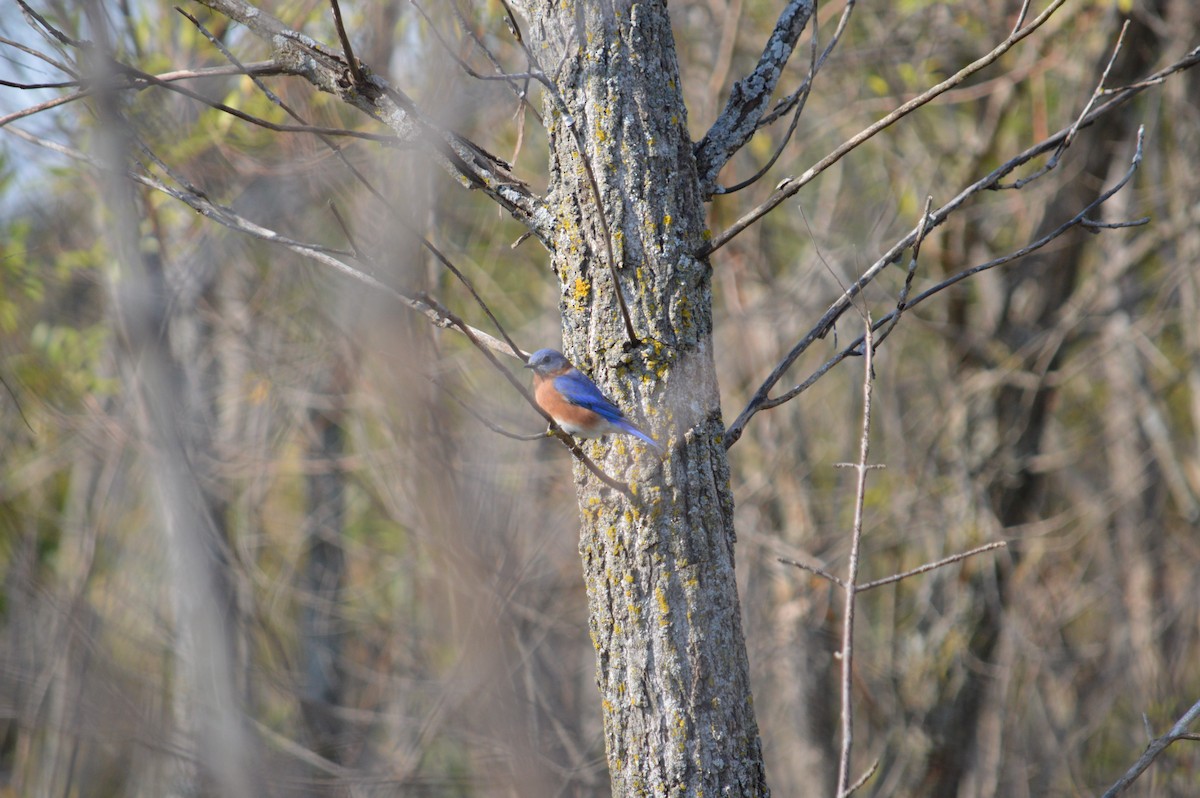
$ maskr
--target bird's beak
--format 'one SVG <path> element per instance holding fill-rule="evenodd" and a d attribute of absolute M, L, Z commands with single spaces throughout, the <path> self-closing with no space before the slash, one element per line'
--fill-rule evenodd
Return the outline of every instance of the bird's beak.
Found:
<path fill-rule="evenodd" d="M 531 362 L 526 362 L 523 367 L 527 369 L 531 369 L 535 367 L 533 363 Z"/>

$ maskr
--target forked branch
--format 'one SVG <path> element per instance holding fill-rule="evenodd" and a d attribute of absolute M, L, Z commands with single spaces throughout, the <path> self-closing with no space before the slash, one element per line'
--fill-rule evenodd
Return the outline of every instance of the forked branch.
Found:
<path fill-rule="evenodd" d="M 1158 757 L 1173 743 L 1180 740 L 1200 740 L 1200 736 L 1189 732 L 1192 725 L 1200 719 L 1200 701 L 1197 701 L 1172 727 L 1167 733 L 1151 741 L 1144 752 L 1119 780 L 1103 794 L 1102 798 L 1116 798 L 1124 793 Z"/>

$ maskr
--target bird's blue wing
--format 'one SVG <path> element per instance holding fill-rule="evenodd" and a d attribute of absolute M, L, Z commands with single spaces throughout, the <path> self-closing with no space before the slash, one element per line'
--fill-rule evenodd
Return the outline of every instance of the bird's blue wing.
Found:
<path fill-rule="evenodd" d="M 606 397 L 602 393 L 598 387 L 585 375 L 575 368 L 567 373 L 554 378 L 554 386 L 567 402 L 594 412 L 618 429 L 642 440 L 661 454 L 663 450 L 661 445 L 653 438 L 628 421 L 620 409 Z"/>
<path fill-rule="evenodd" d="M 615 404 L 610 401 L 588 377 L 575 368 L 567 373 L 554 378 L 554 386 L 569 403 L 593 411 L 612 424 L 624 419 L 623 413 Z"/>

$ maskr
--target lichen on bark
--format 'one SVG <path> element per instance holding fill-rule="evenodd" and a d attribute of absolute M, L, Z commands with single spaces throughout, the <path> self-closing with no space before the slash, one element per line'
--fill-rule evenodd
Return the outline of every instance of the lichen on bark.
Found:
<path fill-rule="evenodd" d="M 588 443 L 588 453 L 610 474 L 631 484 L 632 499 L 624 498 L 577 465 L 575 475 L 582 520 L 580 542 L 614 795 L 767 795 L 734 574 L 733 505 L 712 347 L 711 267 L 695 255 L 704 238 L 704 211 L 666 6 L 660 3 L 524 3 L 530 48 L 555 86 L 544 102 L 551 149 L 549 204 L 559 222 L 552 238 L 552 266 L 560 281 L 564 352 L 669 450 L 664 461 L 639 444 L 610 439 Z M 629 340 L 615 292 L 623 293 L 638 340 Z"/>

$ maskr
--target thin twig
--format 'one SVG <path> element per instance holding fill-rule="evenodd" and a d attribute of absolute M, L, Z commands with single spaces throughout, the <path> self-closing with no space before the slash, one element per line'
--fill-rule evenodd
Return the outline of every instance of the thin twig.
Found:
<path fill-rule="evenodd" d="M 36 432 L 25 415 L 20 402 L 15 392 L 6 380 L 0 377 L 0 382 L 3 386 L 11 398 L 22 420 L 31 433 L 36 434 Z"/>
<path fill-rule="evenodd" d="M 452 12 L 459 21 L 460 26 L 471 38 L 479 50 L 484 53 L 496 72 L 492 75 L 483 74 L 472 68 L 469 63 L 456 52 L 444 38 L 434 22 L 416 0 L 410 0 L 412 5 L 426 22 L 430 30 L 445 52 L 472 78 L 484 81 L 502 81 L 507 83 L 524 108 L 529 108 L 541 124 L 541 117 L 528 101 L 527 94 L 527 84 L 529 80 L 538 80 L 538 75 L 531 71 L 520 73 L 511 73 L 505 72 L 499 61 L 470 26 L 465 21 L 456 3 L 449 3 Z M 517 81 L 523 81 L 526 85 L 520 85 Z"/>
<path fill-rule="evenodd" d="M 757 130 L 757 123 L 765 111 L 780 77 L 814 11 L 815 3 L 810 0 L 788 0 L 779 16 L 754 69 L 732 85 L 726 104 L 711 127 L 693 148 L 701 187 L 706 196 L 715 193 L 717 175 L 734 154 L 744 146 Z"/>
<path fill-rule="evenodd" d="M 509 335 L 468 278 L 436 247 L 420 232 L 406 218 L 391 202 L 346 156 L 342 148 L 330 138 L 318 134 L 319 139 L 335 154 L 355 179 L 391 212 L 391 218 L 395 219 L 464 285 L 510 347 L 512 355 L 524 360 L 524 354 Z M 270 100 L 298 122 L 308 124 L 306 120 L 261 81 L 251 76 L 254 83 Z M 240 65 L 235 56 L 195 18 L 181 9 L 176 9 L 190 20 L 222 53 L 234 65 Z M 358 255 L 362 251 L 352 241 L 353 237 L 344 221 L 338 216 L 338 220 Z"/>
<path fill-rule="evenodd" d="M 991 543 L 935 561 L 901 573 L 857 585 L 856 592 L 862 592 L 890 584 L 958 562 L 980 553 L 1006 547 L 1008 542 L 1000 541 Z"/>
<path fill-rule="evenodd" d="M 817 75 L 827 59 L 840 40 L 855 4 L 855 0 L 848 0 L 831 40 L 818 57 L 816 53 L 818 38 L 818 15 L 814 13 L 812 17 L 812 46 L 809 72 L 798 89 L 778 104 L 775 108 L 756 123 L 756 130 L 768 125 L 790 110 L 794 109 L 788 129 L 768 162 L 749 178 L 729 187 L 716 187 L 713 194 L 731 194 L 746 188 L 761 179 L 775 163 L 792 137 L 811 91 Z"/>
<path fill-rule="evenodd" d="M 723 246 L 734 237 L 790 197 L 847 154 L 880 132 L 960 83 L 973 74 L 992 64 L 1010 49 L 1046 22 L 1066 0 L 1053 0 L 1049 6 L 1026 27 L 1015 31 L 989 53 L 965 67 L 954 75 L 905 103 L 846 141 L 799 176 L 783 180 L 769 198 L 705 244 L 697 255 L 703 258 Z"/>
<path fill-rule="evenodd" d="M 272 62 L 258 62 L 247 65 L 241 69 L 225 66 L 200 69 L 178 70 L 153 76 L 157 82 L 166 83 L 199 78 L 230 75 L 260 75 L 279 74 L 282 70 Z M 54 98 L 0 117 L 0 128 L 14 121 L 79 100 L 93 96 L 98 89 L 94 87 L 87 87 L 73 93 Z M 140 90 L 149 85 L 148 81 L 135 78 L 127 85 L 106 87 L 107 90 Z M 65 86 L 80 85 L 78 81 L 62 84 Z M 1 38 L 0 43 L 7 43 Z"/>
<path fill-rule="evenodd" d="M 845 589 L 847 583 L 839 577 L 823 569 L 796 560 L 779 557 L 776 559 L 781 563 L 794 566 L 825 579 L 842 588 Z"/>
<path fill-rule="evenodd" d="M 364 86 L 366 82 L 365 77 L 354 53 L 343 22 L 340 6 L 338 0 L 330 0 L 336 29 L 349 70 L 356 86 Z"/>
<path fill-rule="evenodd" d="M 1131 22 L 1127 19 L 1124 23 L 1110 57 L 1091 96 L 1058 146 L 1042 167 L 1029 175 L 1018 179 L 1009 184 L 997 184 L 996 189 L 1019 189 L 1054 169 L 1059 164 L 1061 157 L 1074 141 L 1078 133 L 1080 126 L 1097 101 L 1105 94 L 1105 84 L 1112 68 L 1122 48 L 1125 36 Z"/>
<path fill-rule="evenodd" d="M 904 250 L 912 246 L 924 226 L 931 229 L 942 222 L 970 196 L 997 181 L 1031 151 L 1027 150 L 963 190 L 955 197 L 922 221 L 918 227 L 897 242 L 861 275 L 826 311 L 817 323 L 788 353 L 775 367 L 725 433 L 725 444 L 728 449 L 740 438 L 749 420 L 760 411 L 777 406 L 799 395 L 845 357 L 856 354 L 862 338 L 836 355 L 804 381 L 779 397 L 771 398 L 769 393 L 799 356 L 824 335 L 844 313 L 863 289 L 888 266 L 896 261 Z M 1135 150 L 1130 166 L 1120 181 L 1086 206 L 1083 210 L 1051 232 L 1017 251 L 961 272 L 926 291 L 906 304 L 906 308 L 912 308 L 931 296 L 968 277 L 1019 258 L 1039 249 L 1074 226 L 1081 225 L 1084 218 L 1126 185 L 1140 165 L 1143 156 L 1144 128 L 1139 128 Z M 876 326 L 889 322 L 895 314 L 894 310 L 877 321 Z M 1033 148 L 1042 147 L 1057 137 L 1052 137 Z"/>
<path fill-rule="evenodd" d="M 78 80 L 79 74 L 69 66 L 52 58 L 48 55 L 38 50 L 15 40 L 4 37 L 0 37 L 0 44 L 11 47 L 39 59 Z"/>
<path fill-rule="evenodd" d="M 331 268 L 422 313 L 441 329 L 455 326 L 449 319 L 439 315 L 434 308 L 422 300 L 399 291 L 331 255 L 331 249 L 319 245 L 293 240 L 249 220 L 227 207 L 216 204 L 200 191 L 193 188 L 176 189 L 148 175 L 136 172 L 126 172 L 126 176 L 133 181 L 180 201 L 202 215 L 228 228 L 281 246 L 309 259 Z M 28 142 L 101 170 L 105 168 L 92 157 L 78 150 L 40 138 L 14 126 L 8 126 L 8 132 Z M 481 330 L 471 328 L 473 335 L 488 348 L 507 355 L 512 354 L 509 345 Z"/>
<path fill-rule="evenodd" d="M 845 792 L 841 794 L 840 798 L 847 798 L 859 789 L 875 774 L 881 761 L 877 758 L 868 769 L 852 784 L 846 788 Z"/>
<path fill-rule="evenodd" d="M 812 82 L 828 57 L 839 42 L 848 25 L 849 18 L 856 5 L 856 0 L 848 0 L 844 8 L 832 38 L 817 60 L 815 71 L 811 71 L 798 89 L 778 102 L 775 107 L 758 122 L 759 128 L 769 125 L 788 112 L 800 98 L 808 93 Z"/>
<path fill-rule="evenodd" d="M 862 424 L 859 459 L 854 466 L 856 473 L 856 486 L 853 528 L 844 591 L 843 632 L 841 650 L 841 749 L 839 759 L 838 785 L 836 795 L 841 796 L 848 794 L 851 754 L 853 742 L 852 680 L 853 640 L 856 607 L 857 581 L 863 525 L 867 474 L 873 468 L 869 463 L 870 424 L 873 381 L 873 338 L 869 314 L 864 311 L 864 328 L 865 344 L 863 348 L 864 362 Z"/>
<path fill-rule="evenodd" d="M 926 201 L 913 250 L 908 266 L 904 283 L 899 293 L 894 313 L 887 327 L 883 329 L 879 341 L 885 340 L 899 321 L 903 313 L 908 306 L 908 298 L 915 275 L 919 260 L 920 249 L 929 229 L 928 224 L 933 201 L 933 195 L 927 195 Z"/>
<path fill-rule="evenodd" d="M 530 434 L 515 433 L 505 429 L 494 423 L 477 411 L 441 381 L 436 379 L 432 381 L 436 386 L 469 414 L 493 432 L 504 437 L 520 441 L 529 441 L 540 440 L 547 437 L 547 433 L 543 431 L 538 433 Z"/>

